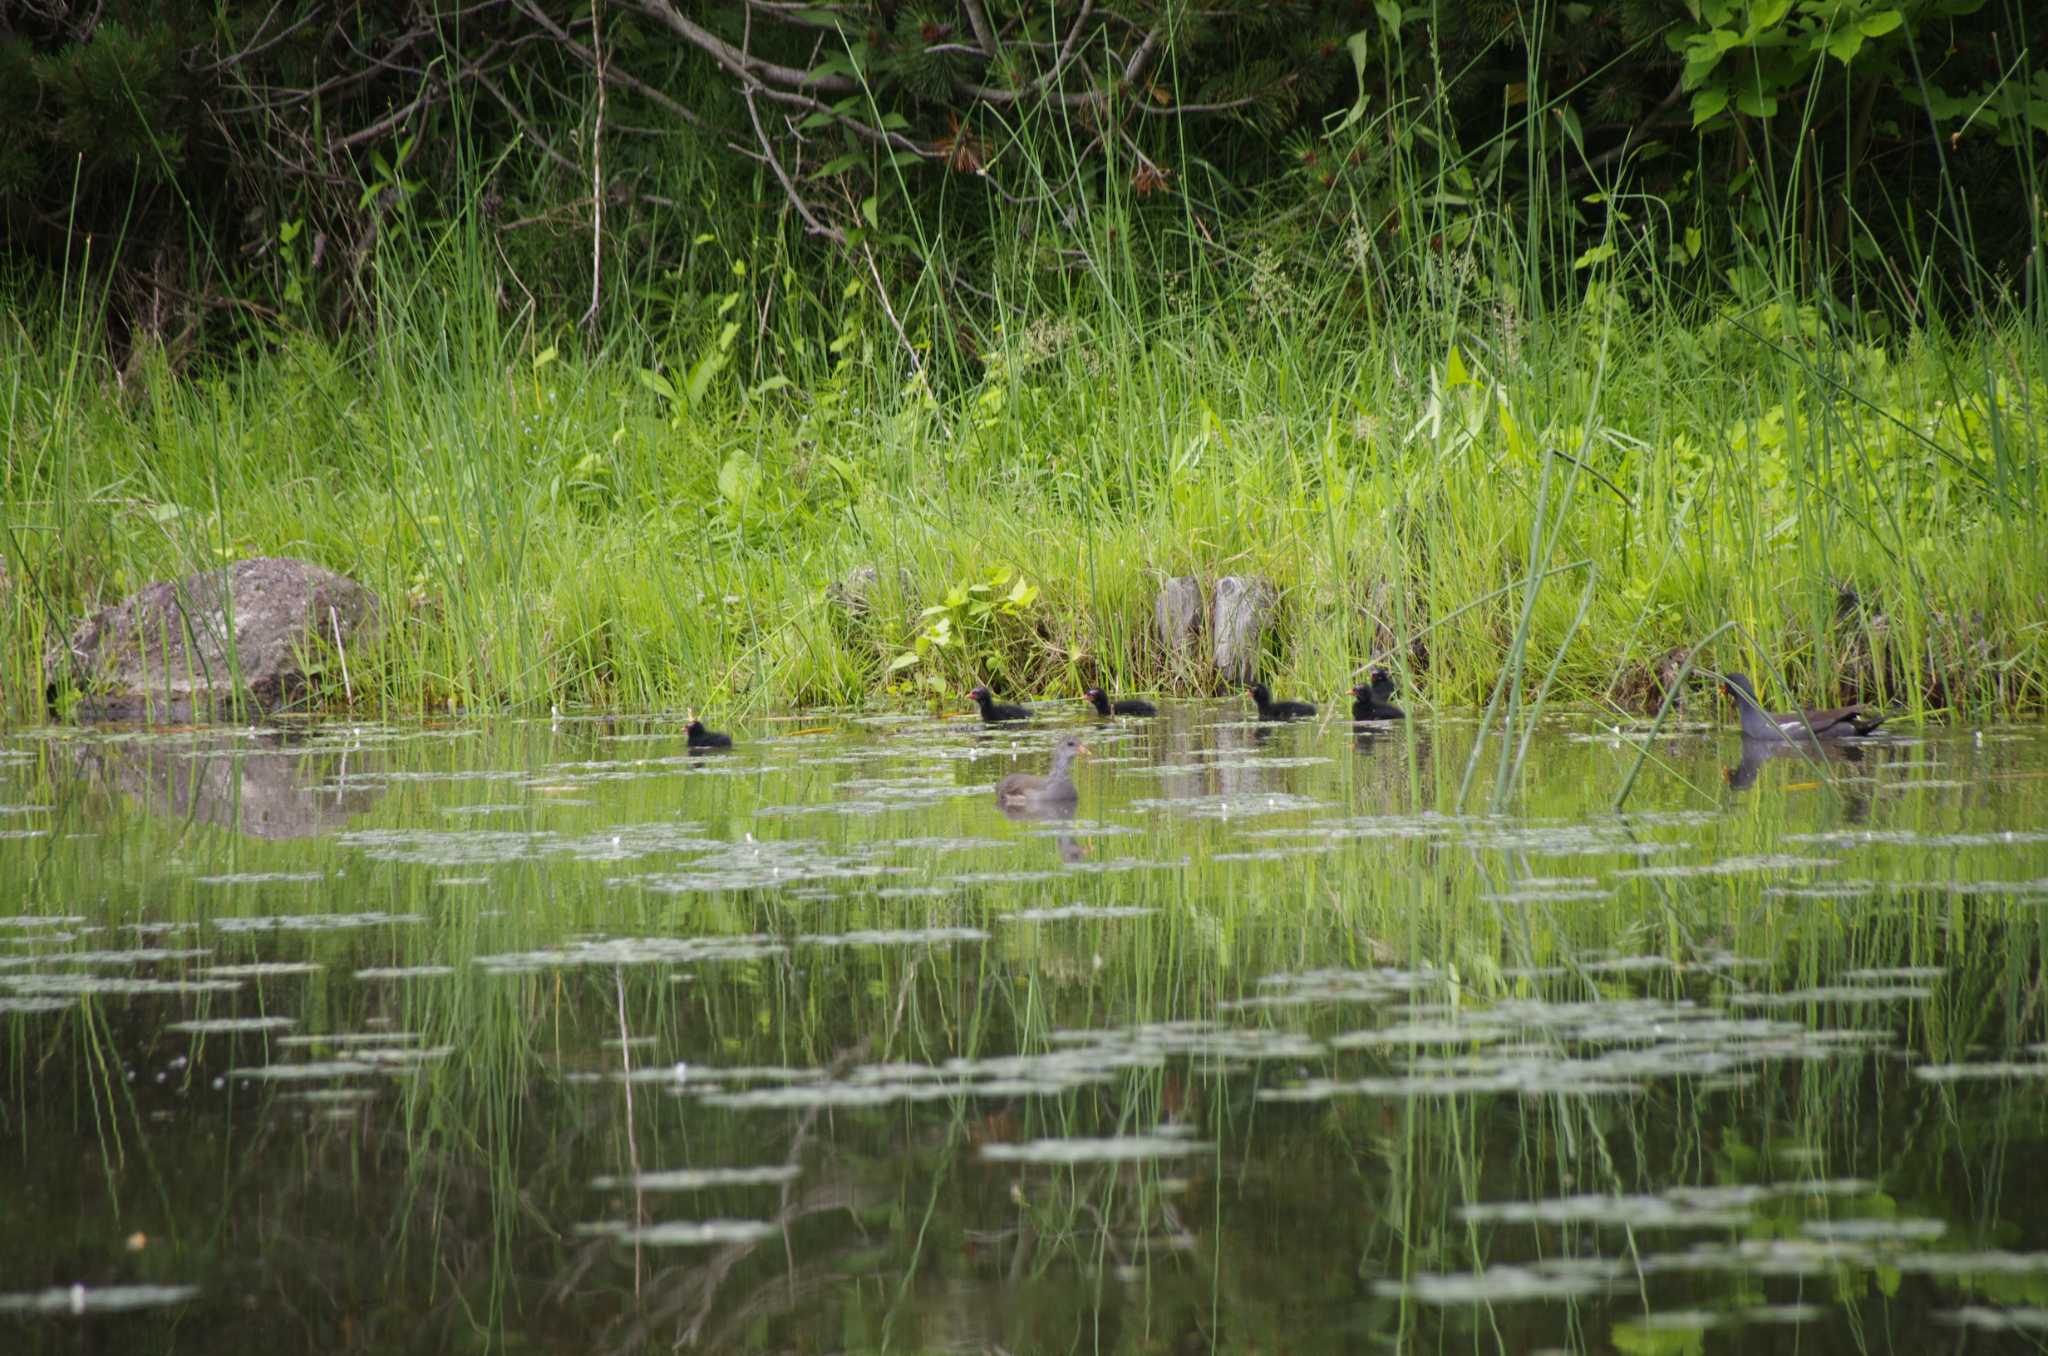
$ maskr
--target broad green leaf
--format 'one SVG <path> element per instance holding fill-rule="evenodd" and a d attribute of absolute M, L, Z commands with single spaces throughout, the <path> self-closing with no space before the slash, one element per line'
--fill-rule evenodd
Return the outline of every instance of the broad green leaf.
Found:
<path fill-rule="evenodd" d="M 890 663 L 889 668 L 890 673 L 899 672 L 914 666 L 920 662 L 920 657 L 914 650 L 897 655 Z"/>
<path fill-rule="evenodd" d="M 1899 28 L 1903 21 L 1903 13 L 1898 10 L 1886 10 L 1865 16 L 1857 21 L 1856 27 L 1867 37 L 1878 37 Z"/>
<path fill-rule="evenodd" d="M 1692 98 L 1693 125 L 1697 127 L 1722 113 L 1726 108 L 1728 101 L 1728 94 L 1724 89 L 1712 88 L 1698 91 Z"/>
<path fill-rule="evenodd" d="M 1737 95 L 1736 103 L 1739 110 L 1752 117 L 1765 118 L 1775 115 L 1778 108 L 1778 101 L 1776 97 L 1753 89 L 1743 91 Z"/>
<path fill-rule="evenodd" d="M 759 465 L 744 453 L 733 453 L 724 463 L 718 475 L 718 487 L 721 497 L 737 508 L 744 508 L 758 485 L 761 475 Z"/>
<path fill-rule="evenodd" d="M 1853 61 L 1864 42 L 1864 34 L 1856 28 L 1849 28 L 1837 32 L 1828 38 L 1825 45 L 1827 53 L 1847 65 Z"/>
<path fill-rule="evenodd" d="M 666 378 L 652 369 L 639 368 L 636 375 L 640 384 L 650 391 L 672 402 L 678 399 L 677 391 Z"/>
<path fill-rule="evenodd" d="M 1612 258 L 1617 252 L 1616 246 L 1610 242 L 1603 243 L 1588 250 L 1578 257 L 1574 264 L 1574 269 L 1584 269 Z"/>

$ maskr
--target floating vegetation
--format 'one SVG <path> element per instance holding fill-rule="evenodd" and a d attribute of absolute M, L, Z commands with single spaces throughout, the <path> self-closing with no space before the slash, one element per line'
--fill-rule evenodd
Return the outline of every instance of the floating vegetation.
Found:
<path fill-rule="evenodd" d="M 296 1024 L 296 1019 L 284 1016 L 263 1016 L 231 1018 L 193 1019 L 168 1023 L 167 1030 L 200 1035 L 256 1033 L 287 1030 Z"/>
<path fill-rule="evenodd" d="M 1158 811 L 1195 818 L 1227 820 L 1306 812 L 1329 808 L 1329 803 L 1315 798 L 1280 792 L 1247 791 L 1239 793 L 1223 793 L 1180 798 L 1172 797 L 1141 799 L 1130 802 L 1130 809 L 1137 811 Z"/>
<path fill-rule="evenodd" d="M 680 1247 L 743 1244 L 777 1236 L 781 1230 L 774 1224 L 762 1221 L 716 1219 L 696 1221 L 678 1221 L 641 1226 L 610 1222 L 578 1225 L 578 1233 L 611 1237 L 622 1243 L 654 1247 Z"/>
<path fill-rule="evenodd" d="M 1856 1197 L 1874 1192 L 1877 1187 L 1869 1181 L 1845 1179 L 1712 1187 L 1678 1187 L 1653 1195 L 1586 1195 L 1520 1202 L 1471 1203 L 1458 1208 L 1459 1217 L 1469 1223 L 1550 1225 L 1585 1224 L 1644 1229 L 1702 1228 L 1740 1228 L 1754 1220 L 1752 1206 L 1783 1199 Z"/>
<path fill-rule="evenodd" d="M 1926 1082 L 1945 1083 L 1984 1081 L 2037 1080 L 2048 1077 L 2048 1062 L 1989 1061 L 1974 1063 L 1923 1064 L 1914 1066 L 1913 1075 Z"/>
<path fill-rule="evenodd" d="M 762 933 L 747 936 L 690 938 L 653 937 L 581 940 L 544 950 L 478 956 L 473 963 L 491 973 L 531 973 L 546 969 L 585 966 L 613 967 L 662 964 L 673 965 L 761 959 L 781 954 L 787 949 L 781 942 Z"/>
<path fill-rule="evenodd" d="M 670 1192 L 691 1191 L 731 1186 L 776 1185 L 796 1180 L 801 1169 L 794 1165 L 772 1165 L 763 1167 L 679 1169 L 643 1172 L 630 1176 L 600 1176 L 591 1181 L 594 1189 Z"/>
<path fill-rule="evenodd" d="M 1730 1006 L 1772 1008 L 1821 1003 L 1862 1003 L 1927 1000 L 1934 995 L 1931 989 L 1917 985 L 1844 984 L 1770 993 L 1742 993 L 1729 995 Z"/>
<path fill-rule="evenodd" d="M 1136 1162 L 1214 1152 L 1216 1146 L 1182 1136 L 1154 1134 L 1098 1138 L 1075 1137 L 1046 1139 L 1014 1144 L 988 1143 L 981 1146 L 980 1157 L 992 1161 L 1055 1165 L 1070 1165 L 1102 1162 L 1113 1163 Z"/>
<path fill-rule="evenodd" d="M 354 1047 L 404 1045 L 416 1042 L 421 1038 L 415 1033 L 399 1031 L 340 1031 L 342 1032 L 308 1033 L 281 1037 L 277 1044 L 286 1048 L 309 1047 L 349 1048 Z"/>
<path fill-rule="evenodd" d="M 724 842 L 678 871 L 619 878 L 616 882 L 665 893 L 712 893 L 780 887 L 798 883 L 856 880 L 907 873 L 909 869 L 875 860 L 878 854 L 872 844 L 854 852 L 835 851 L 816 841 L 779 839 Z"/>
<path fill-rule="evenodd" d="M 320 973 L 325 967 L 315 962 L 290 962 L 272 961 L 210 966 L 202 969 L 200 973 L 207 978 L 258 978 L 292 976 Z"/>
<path fill-rule="evenodd" d="M 359 980 L 372 981 L 417 978 L 439 978 L 456 974 L 456 968 L 448 965 L 430 964 L 405 966 L 364 967 L 354 971 L 354 977 Z"/>
<path fill-rule="evenodd" d="M 102 966 L 128 966 L 209 958 L 214 953 L 208 948 L 135 948 L 131 949 L 40 953 L 34 959 L 42 962 Z"/>
<path fill-rule="evenodd" d="M 54 1315 L 81 1315 L 130 1311 L 185 1303 L 199 1295 L 199 1287 L 190 1285 L 137 1285 L 89 1286 L 79 1284 L 31 1292 L 0 1293 L 0 1312 Z"/>
<path fill-rule="evenodd" d="M 970 927 L 929 927 L 921 928 L 864 930 L 839 934 L 817 934 L 800 936 L 794 940 L 800 945 L 835 947 L 840 946 L 912 946 L 985 941 L 991 936 L 986 930 Z"/>
<path fill-rule="evenodd" d="M 277 1082 L 312 1081 L 377 1073 L 377 1066 L 367 1061 L 348 1059 L 335 1059 L 297 1063 L 272 1064 L 238 1071 L 237 1077 L 245 1081 L 270 1081 Z"/>
<path fill-rule="evenodd" d="M 234 991 L 240 987 L 240 981 L 231 979 L 182 980 L 94 975 L 37 975 L 0 976 L 0 984 L 23 994 L 114 997 L 191 995 Z"/>
<path fill-rule="evenodd" d="M 1667 865 L 1628 868 L 1615 872 L 1617 876 L 1627 878 L 1673 879 L 1697 876 L 1724 876 L 1825 869 L 1839 864 L 1838 859 L 1780 854 L 1762 854 L 1732 858 L 1705 864 Z"/>
<path fill-rule="evenodd" d="M 1446 977 L 1436 971 L 1366 970 L 1325 969 L 1289 974 L 1272 974 L 1258 979 L 1259 994 L 1217 1003 L 1218 1010 L 1229 1011 L 1335 1003 L 1372 1003 L 1383 1002 L 1442 984 Z"/>
<path fill-rule="evenodd" d="M 326 880 L 325 873 L 321 872 L 254 872 L 196 876 L 191 879 L 196 884 L 229 886 L 292 883 L 317 883 Z"/>
<path fill-rule="evenodd" d="M 1595 1294 L 1613 1287 L 1620 1278 L 1607 1269 L 1566 1262 L 1551 1262 L 1528 1267 L 1496 1266 L 1476 1273 L 1419 1274 L 1402 1281 L 1375 1281 L 1375 1294 L 1435 1305 L 1511 1303 L 1521 1301 L 1566 1299 Z"/>
<path fill-rule="evenodd" d="M 74 1006 L 73 999 L 58 997 L 12 997 L 0 996 L 0 1015 L 34 1015 L 65 1010 Z"/>
<path fill-rule="evenodd" d="M 390 926 L 423 924 L 427 919 L 417 914 L 394 914 L 377 911 L 352 913 L 284 915 L 244 918 L 214 918 L 210 925 L 217 930 L 230 933 L 303 932 L 313 933 Z"/>

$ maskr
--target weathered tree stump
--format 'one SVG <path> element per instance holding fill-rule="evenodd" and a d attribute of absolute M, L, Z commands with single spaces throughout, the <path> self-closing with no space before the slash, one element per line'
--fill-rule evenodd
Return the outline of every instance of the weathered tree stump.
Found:
<path fill-rule="evenodd" d="M 1162 650 L 1173 660 L 1182 661 L 1192 658 L 1195 653 L 1204 610 L 1199 581 L 1192 577 L 1181 576 L 1165 580 L 1155 600 L 1155 631 Z"/>
<path fill-rule="evenodd" d="M 1233 682 L 1247 683 L 1255 679 L 1264 635 L 1277 610 L 1278 592 L 1268 580 L 1256 577 L 1223 576 L 1214 585 L 1211 627 L 1213 663 L 1221 675 Z"/>

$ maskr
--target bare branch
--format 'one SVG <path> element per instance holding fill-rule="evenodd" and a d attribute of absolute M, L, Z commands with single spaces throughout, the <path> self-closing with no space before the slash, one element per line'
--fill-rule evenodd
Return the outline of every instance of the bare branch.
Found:
<path fill-rule="evenodd" d="M 794 90 L 813 90 L 841 94 L 858 92 L 862 86 L 849 77 L 789 67 L 755 58 L 731 45 L 678 12 L 670 0 L 636 0 L 638 8 L 705 52 L 733 74 Z"/>
<path fill-rule="evenodd" d="M 968 23 L 984 56 L 992 60 L 997 52 L 995 33 L 979 0 L 961 0 L 961 6 L 967 17 Z"/>
<path fill-rule="evenodd" d="M 641 95 L 661 108 L 701 131 L 716 133 L 717 129 L 695 111 L 658 89 L 624 71 L 618 69 L 614 63 L 607 62 L 602 65 L 602 78 Z M 555 39 L 587 66 L 600 69 L 595 53 L 582 45 L 529 0 L 515 0 L 521 12 L 548 31 Z"/>

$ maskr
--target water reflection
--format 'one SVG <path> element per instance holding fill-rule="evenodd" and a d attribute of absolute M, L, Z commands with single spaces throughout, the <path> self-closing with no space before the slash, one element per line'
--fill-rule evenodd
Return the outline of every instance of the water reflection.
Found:
<path fill-rule="evenodd" d="M 2048 896 L 2048 738 L 2030 728 L 1818 750 L 1825 764 L 1700 728 L 1663 733 L 1623 816 L 1610 811 L 1640 736 L 1566 719 L 1539 729 L 1501 814 L 1466 793 L 1519 744 L 1468 722 L 1259 726 L 1238 702 L 1172 704 L 1158 719 L 1106 727 L 1054 706 L 1023 730 L 909 716 L 737 727 L 731 754 L 695 760 L 670 716 L 244 732 L 27 731 L 0 739 L 0 1072 L 10 1096 L 0 1349 L 173 1349 L 181 1331 L 224 1349 L 330 1350 L 334 1333 L 379 1334 L 380 1349 L 709 1350 L 1699 1350 L 1733 1340 L 1900 1352 L 2036 1336 L 2048 1302 L 2048 1225 L 2032 1207 L 2048 1094 L 2037 911 Z M 991 788 L 1084 724 L 1097 757 L 1078 767 L 1079 806 L 1004 814 Z"/>

